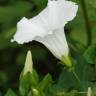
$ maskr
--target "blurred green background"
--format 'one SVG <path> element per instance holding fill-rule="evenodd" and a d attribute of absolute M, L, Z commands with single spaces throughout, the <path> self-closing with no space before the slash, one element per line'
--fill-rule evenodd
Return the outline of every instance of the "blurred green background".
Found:
<path fill-rule="evenodd" d="M 48 0 L 0 0 L 0 94 L 1 94 L 6 91 L 9 87 L 15 89 L 13 90 L 17 90 L 17 89 L 19 78 L 20 73 L 23 68 L 25 60 L 26 54 L 26 52 L 30 49 L 32 52 L 33 56 L 34 66 L 41 76 L 42 76 L 48 72 L 52 74 L 54 78 L 57 78 L 61 69 L 59 64 L 56 63 L 58 60 L 41 44 L 35 41 L 31 43 L 22 45 L 18 45 L 15 41 L 15 43 L 11 43 L 10 40 L 16 31 L 16 25 L 19 20 L 23 17 L 31 18 L 36 15 L 42 10 L 46 7 L 47 1 Z M 79 6 L 79 10 L 75 19 L 66 25 L 65 30 L 69 46 L 72 51 L 70 52 L 74 52 L 74 51 L 80 54 L 82 54 L 84 51 L 88 46 L 96 43 L 96 0 L 71 0 L 76 2 Z"/>

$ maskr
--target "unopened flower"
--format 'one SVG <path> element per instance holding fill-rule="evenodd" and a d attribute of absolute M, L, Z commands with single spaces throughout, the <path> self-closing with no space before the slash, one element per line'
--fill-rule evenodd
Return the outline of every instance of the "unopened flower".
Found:
<path fill-rule="evenodd" d="M 25 64 L 23 72 L 23 75 L 27 74 L 28 72 L 31 73 L 32 73 L 33 69 L 33 67 L 32 56 L 31 51 L 28 51 L 26 58 Z"/>
<path fill-rule="evenodd" d="M 74 3 L 70 1 L 62 0 L 48 0 L 48 3 L 46 8 L 40 13 L 36 16 L 30 19 L 25 18 L 25 16 L 19 23 L 18 21 L 17 27 L 17 31 L 12 40 L 10 41 L 15 41 L 19 43 L 20 44 L 27 43 L 33 40 L 35 40 L 44 44 L 53 54 L 55 56 L 59 59 L 62 60 L 62 57 L 64 57 L 68 64 L 69 61 L 68 60 L 69 50 L 65 35 L 64 30 L 64 28 L 65 24 L 66 24 L 73 19 L 76 15 L 78 8 L 78 6 Z M 71 66 L 71 64 L 67 65 L 70 66 Z"/>
<path fill-rule="evenodd" d="M 88 87 L 87 96 L 92 96 L 92 91 L 91 87 Z"/>

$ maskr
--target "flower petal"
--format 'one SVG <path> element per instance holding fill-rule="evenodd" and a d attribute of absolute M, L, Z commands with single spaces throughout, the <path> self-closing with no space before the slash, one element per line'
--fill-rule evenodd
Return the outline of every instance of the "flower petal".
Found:
<path fill-rule="evenodd" d="M 72 1 L 60 0 L 48 0 L 48 4 L 46 8 L 38 15 L 39 21 L 40 19 L 42 23 L 43 22 L 44 25 L 45 23 L 46 28 L 50 30 L 59 29 L 57 28 L 62 28 L 67 22 L 73 20 L 76 15 L 78 8 L 78 7 L 75 2 L 74 4 Z"/>
<path fill-rule="evenodd" d="M 52 33 L 54 34 L 46 35 L 46 36 L 42 38 L 43 37 L 38 37 L 34 39 L 39 42 L 40 42 L 46 46 L 53 54 L 55 56 L 59 59 L 62 57 L 60 56 L 68 56 L 69 52 L 69 50 L 65 35 L 64 30 L 63 28 L 56 30 Z"/>
<path fill-rule="evenodd" d="M 14 42 L 12 41 L 16 41 L 20 44 L 26 43 L 33 40 L 36 36 L 41 36 L 42 37 L 46 35 L 47 34 L 46 29 L 44 29 L 42 25 L 38 19 L 36 18 L 38 17 L 35 17 L 31 20 L 34 22 L 30 22 L 30 20 L 28 20 L 28 19 L 24 17 L 19 23 L 18 21 L 17 27 L 17 31 L 12 40 L 10 41 Z"/>
<path fill-rule="evenodd" d="M 62 0 L 58 0 L 59 7 L 58 5 L 59 9 L 58 7 L 59 11 L 58 9 L 59 13 L 60 16 L 62 17 L 60 18 L 62 22 L 63 18 L 64 19 L 63 23 L 64 21 L 67 22 L 73 20 L 76 15 L 78 9 L 78 5 L 75 3 L 71 1 Z"/>

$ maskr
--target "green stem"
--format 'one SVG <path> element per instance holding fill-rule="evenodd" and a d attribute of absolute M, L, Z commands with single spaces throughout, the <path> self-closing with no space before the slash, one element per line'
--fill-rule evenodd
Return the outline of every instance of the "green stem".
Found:
<path fill-rule="evenodd" d="M 76 79 L 79 83 L 81 82 L 78 76 L 75 71 L 72 71 L 72 72 Z"/>
<path fill-rule="evenodd" d="M 85 0 L 80 0 L 81 2 L 81 4 L 82 8 L 85 21 L 86 26 L 85 24 L 86 27 L 87 37 L 87 46 L 91 45 L 92 41 L 92 37 L 91 28 L 88 16 L 88 14 L 86 6 Z"/>

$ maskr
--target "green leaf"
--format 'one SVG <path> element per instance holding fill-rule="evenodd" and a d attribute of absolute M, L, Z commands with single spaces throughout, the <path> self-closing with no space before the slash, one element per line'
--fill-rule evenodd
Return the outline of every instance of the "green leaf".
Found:
<path fill-rule="evenodd" d="M 66 69 L 64 70 L 63 71 L 60 75 L 59 79 L 56 85 L 55 83 L 51 89 L 51 92 L 55 94 L 58 93 L 60 93 L 65 94 L 66 92 L 74 90 L 83 91 L 85 92 L 88 88 L 89 87 L 93 87 L 95 83 L 91 81 L 95 81 L 96 79 L 96 75 L 93 74 L 96 72 L 94 69 L 94 67 L 89 64 L 86 64 L 88 63 L 84 60 L 85 59 L 81 57 L 83 56 L 77 55 L 76 54 L 76 59 L 77 61 L 75 65 L 75 69 L 74 70 L 76 74 L 80 80 L 80 82 L 78 82 L 78 81 L 74 74 L 72 73 L 74 72 L 68 72 Z M 62 95 L 60 96 L 65 96 L 63 95 Z M 57 96 L 59 96 L 58 94 Z M 69 96 L 71 96 L 70 94 Z"/>
<path fill-rule="evenodd" d="M 84 57 L 88 63 L 95 64 L 96 64 L 96 45 L 91 45 L 93 46 L 89 46 L 89 48 L 85 51 L 84 56 Z"/>
<path fill-rule="evenodd" d="M 45 91 L 49 88 L 52 83 L 52 78 L 50 74 L 47 74 L 39 84 L 38 87 L 39 85 L 40 90 L 44 91 L 45 89 Z"/>
<path fill-rule="evenodd" d="M 4 96 L 17 96 L 10 88 Z"/>
<path fill-rule="evenodd" d="M 94 80 L 95 82 L 96 79 L 96 75 L 93 73 L 96 73 L 96 70 L 94 66 L 87 63 L 83 57 L 79 55 L 75 56 L 77 57 L 76 60 L 77 58 L 76 68 L 75 66 L 75 71 L 78 76 L 80 80 L 80 83 L 77 84 L 77 88 L 78 87 L 80 91 L 85 91 L 89 88 L 87 87 L 93 87 L 95 84 Z"/>
<path fill-rule="evenodd" d="M 55 87 L 57 86 L 57 90 L 62 90 L 60 91 L 66 90 L 64 91 L 74 88 L 72 87 L 76 87 L 77 82 L 78 83 L 76 79 L 72 73 L 73 72 L 63 71 L 60 75 L 57 85 Z"/>

